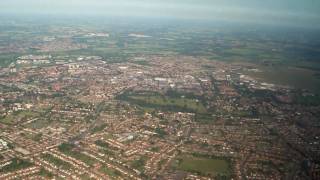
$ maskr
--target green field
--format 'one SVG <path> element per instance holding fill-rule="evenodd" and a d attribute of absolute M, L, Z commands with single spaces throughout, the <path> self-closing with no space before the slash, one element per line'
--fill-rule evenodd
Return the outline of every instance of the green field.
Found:
<path fill-rule="evenodd" d="M 141 157 L 131 162 L 131 167 L 140 171 L 141 172 L 145 171 L 144 170 L 147 159 L 147 157 L 145 156 L 141 156 Z"/>
<path fill-rule="evenodd" d="M 99 171 L 111 177 L 116 177 L 120 175 L 120 172 L 119 172 L 115 170 L 113 170 L 109 168 L 104 165 L 100 167 Z"/>
<path fill-rule="evenodd" d="M 109 148 L 109 144 L 108 144 L 105 142 L 101 140 L 99 140 L 95 141 L 95 143 L 96 145 L 101 147 L 104 148 Z"/>
<path fill-rule="evenodd" d="M 21 133 L 19 134 L 25 137 L 34 141 L 39 142 L 42 138 L 42 133 L 38 133 L 36 134 L 32 133 L 28 133 L 24 132 L 25 133 Z"/>
<path fill-rule="evenodd" d="M 0 67 L 5 67 L 9 66 L 12 62 L 15 62 L 17 57 L 19 57 L 20 54 L 16 53 L 3 53 L 5 54 L 1 53 L 3 54 L 0 53 Z"/>
<path fill-rule="evenodd" d="M 16 111 L 11 114 L 7 116 L 2 118 L 0 116 L 0 123 L 2 123 L 12 125 L 18 123 L 19 121 L 23 121 L 31 119 L 37 117 L 39 114 L 37 112 L 29 111 Z"/>
<path fill-rule="evenodd" d="M 46 127 L 51 123 L 48 119 L 40 118 L 39 119 L 25 125 L 26 127 L 36 129 L 40 129 Z"/>
<path fill-rule="evenodd" d="M 197 173 L 201 175 L 204 175 L 217 176 L 217 175 L 229 177 L 231 173 L 230 165 L 228 161 L 222 158 L 202 157 L 196 157 L 192 155 L 187 154 L 183 154 L 183 155 L 177 157 L 176 161 L 173 163 L 173 167 L 174 167 L 179 170 L 195 173 Z"/>
<path fill-rule="evenodd" d="M 107 124 L 103 124 L 101 125 L 95 126 L 91 131 L 92 135 L 93 134 L 97 132 L 101 131 L 107 127 Z"/>
<path fill-rule="evenodd" d="M 38 174 L 40 176 L 44 177 L 45 178 L 52 179 L 54 175 L 50 172 L 46 170 L 43 168 L 41 168 Z"/>
<path fill-rule="evenodd" d="M 166 111 L 172 111 L 176 112 L 180 111 L 185 112 L 190 112 L 205 113 L 206 109 L 204 105 L 201 101 L 201 100 L 195 98 L 178 96 L 170 96 L 166 94 L 165 95 L 157 93 L 158 92 L 126 92 L 120 96 L 119 97 L 120 100 L 124 100 L 134 104 L 138 105 L 144 109 L 144 110 L 149 111 L 158 110 L 158 109 Z"/>

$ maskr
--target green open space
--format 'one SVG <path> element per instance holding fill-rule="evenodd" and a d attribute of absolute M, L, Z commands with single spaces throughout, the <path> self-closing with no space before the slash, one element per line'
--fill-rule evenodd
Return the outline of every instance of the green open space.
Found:
<path fill-rule="evenodd" d="M 158 110 L 180 112 L 178 111 L 185 112 L 191 112 L 204 113 L 207 111 L 204 104 L 199 97 L 199 100 L 195 95 L 193 98 L 184 96 L 183 94 L 176 95 L 174 96 L 170 94 L 161 94 L 157 92 L 144 91 L 136 92 L 127 91 L 122 94 L 123 95 L 118 96 L 118 99 L 130 102 L 131 103 L 138 105 L 147 111 L 149 111 Z"/>
<path fill-rule="evenodd" d="M 5 53 L 1 54 L 0 52 L 0 67 L 5 67 L 9 66 L 12 62 L 15 62 L 17 57 L 19 57 L 20 54 L 16 53 Z"/>
<path fill-rule="evenodd" d="M 300 95 L 301 96 L 297 96 L 296 95 L 295 100 L 296 103 L 308 106 L 319 106 L 320 104 L 320 95 L 308 95 L 304 96 Z"/>
<path fill-rule="evenodd" d="M 41 140 L 43 134 L 41 133 L 34 134 L 36 133 L 22 132 L 24 133 L 20 133 L 20 135 L 32 140 L 38 142 Z"/>
<path fill-rule="evenodd" d="M 96 145 L 101 147 L 104 148 L 109 148 L 109 144 L 101 140 L 99 140 L 95 141 L 95 143 Z"/>
<path fill-rule="evenodd" d="M 229 161 L 227 159 L 218 157 L 202 156 L 196 156 L 188 154 L 183 154 L 179 156 L 178 156 L 174 162 L 172 166 L 177 169 L 180 170 L 195 173 L 202 175 L 217 176 L 221 176 L 230 177 L 231 173 L 231 169 Z"/>
<path fill-rule="evenodd" d="M 43 168 L 42 167 L 38 173 L 38 175 L 43 177 L 46 178 L 52 179 L 54 176 L 52 173 Z"/>
<path fill-rule="evenodd" d="M 37 112 L 29 111 L 16 111 L 11 114 L 4 117 L 0 117 L 0 123 L 11 125 L 15 124 L 21 121 L 25 121 L 36 117 L 39 115 Z"/>
<path fill-rule="evenodd" d="M 195 116 L 195 121 L 196 121 L 202 124 L 208 124 L 214 122 L 216 118 L 211 115 L 213 114 L 205 113 L 197 113 Z"/>
<path fill-rule="evenodd" d="M 132 61 L 132 63 L 137 64 L 143 66 L 150 66 L 149 62 L 146 60 L 134 60 L 136 61 Z"/>
<path fill-rule="evenodd" d="M 29 128 L 36 129 L 40 129 L 48 126 L 48 124 L 49 126 L 51 122 L 47 119 L 41 118 L 38 119 L 27 124 L 25 126 Z"/>
<path fill-rule="evenodd" d="M 143 156 L 139 157 L 140 158 L 134 160 L 130 163 L 131 167 L 140 171 L 141 172 L 145 171 L 144 170 L 144 167 L 146 163 L 147 159 L 147 158 L 146 156 Z"/>
<path fill-rule="evenodd" d="M 107 124 L 100 124 L 102 125 L 98 125 L 94 127 L 91 131 L 92 134 L 96 133 L 101 131 L 107 127 Z"/>
<path fill-rule="evenodd" d="M 121 175 L 119 171 L 111 169 L 104 165 L 100 167 L 99 170 L 101 172 L 111 177 L 116 177 Z"/>

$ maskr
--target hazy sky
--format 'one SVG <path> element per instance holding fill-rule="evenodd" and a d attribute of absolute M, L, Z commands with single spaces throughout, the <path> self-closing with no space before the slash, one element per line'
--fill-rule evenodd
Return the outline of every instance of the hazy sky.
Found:
<path fill-rule="evenodd" d="M 17 14 L 21 13 L 34 14 L 46 14 L 90 15 L 117 16 L 144 17 L 161 17 L 172 18 L 197 19 L 231 21 L 241 21 L 265 23 L 280 23 L 298 25 L 307 25 L 311 26 L 320 24 L 320 0 L 0 0 L 0 12 L 5 13 L 12 13 Z"/>

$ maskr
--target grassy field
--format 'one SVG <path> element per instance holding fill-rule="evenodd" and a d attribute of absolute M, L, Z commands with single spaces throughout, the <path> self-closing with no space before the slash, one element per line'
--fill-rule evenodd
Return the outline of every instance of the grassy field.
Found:
<path fill-rule="evenodd" d="M 103 166 L 100 167 L 99 171 L 111 177 L 116 177 L 120 175 L 120 172 L 119 172 L 115 170 L 113 170 L 103 165 Z"/>
<path fill-rule="evenodd" d="M 11 114 L 5 117 L 1 118 L 0 119 L 0 123 L 8 124 L 10 125 L 20 122 L 18 121 L 23 121 L 37 117 L 39 114 L 37 112 L 29 111 L 16 111 Z"/>
<path fill-rule="evenodd" d="M 204 105 L 200 100 L 193 98 L 183 97 L 185 98 L 179 97 L 172 97 L 154 92 L 128 92 L 123 94 L 119 99 L 124 100 L 138 105 L 142 107 L 147 111 L 159 109 L 167 111 L 173 111 L 192 112 L 205 113 L 206 109 Z"/>
<path fill-rule="evenodd" d="M 97 132 L 101 131 L 107 127 L 107 124 L 101 124 L 103 125 L 99 125 L 95 127 L 91 130 L 92 135 L 93 134 Z"/>
<path fill-rule="evenodd" d="M 144 167 L 146 163 L 147 157 L 145 156 L 141 156 L 140 158 L 135 160 L 131 162 L 131 167 L 140 171 L 141 172 L 143 172 L 145 167 Z"/>
<path fill-rule="evenodd" d="M 20 54 L 14 53 L 6 53 L 4 54 L 0 54 L 0 67 L 7 67 L 9 65 L 13 62 L 15 62 L 17 57 L 19 57 Z"/>
<path fill-rule="evenodd" d="M 29 139 L 33 140 L 34 141 L 39 142 L 42 138 L 42 133 L 36 133 L 38 134 L 30 133 L 19 133 Z"/>
<path fill-rule="evenodd" d="M 177 169 L 189 172 L 197 173 L 203 175 L 212 175 L 210 176 L 223 175 L 229 177 L 231 173 L 230 166 L 228 161 L 220 158 L 200 157 L 196 157 L 192 155 L 184 154 L 180 156 L 179 155 L 176 161 L 173 165 Z"/>
<path fill-rule="evenodd" d="M 48 126 L 48 124 L 49 126 L 51 122 L 49 120 L 40 118 L 39 119 L 25 125 L 26 127 L 36 129 L 40 129 Z"/>
<path fill-rule="evenodd" d="M 105 142 L 101 140 L 99 140 L 95 141 L 95 143 L 96 145 L 101 147 L 104 148 L 109 148 L 109 144 L 108 144 Z"/>
<path fill-rule="evenodd" d="M 50 172 L 46 170 L 43 168 L 41 168 L 38 174 L 40 176 L 44 177 L 45 178 L 52 179 L 54 175 Z"/>

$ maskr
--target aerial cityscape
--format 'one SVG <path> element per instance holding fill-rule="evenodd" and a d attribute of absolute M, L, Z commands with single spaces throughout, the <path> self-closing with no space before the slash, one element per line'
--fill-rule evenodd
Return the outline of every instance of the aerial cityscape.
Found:
<path fill-rule="evenodd" d="M 101 179 L 182 179 L 197 180 L 216 179 L 220 180 L 231 179 L 308 179 L 313 180 L 320 179 L 320 27 L 280 23 L 261 24 L 253 22 L 221 22 L 193 19 L 165 18 L 85 16 L 80 18 L 69 14 L 64 16 L 28 14 L 28 5 L 23 15 L 14 12 L 0 13 L 0 179 L 74 179 L 78 180 Z M 7 2 L 6 8 L 20 7 Z M 85 0 L 80 0 L 73 3 L 81 2 L 86 6 Z"/>

